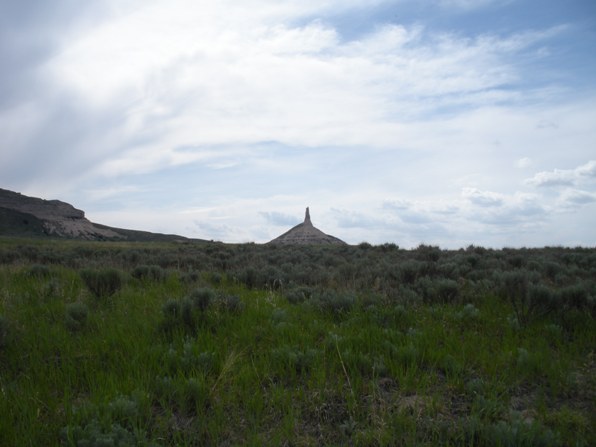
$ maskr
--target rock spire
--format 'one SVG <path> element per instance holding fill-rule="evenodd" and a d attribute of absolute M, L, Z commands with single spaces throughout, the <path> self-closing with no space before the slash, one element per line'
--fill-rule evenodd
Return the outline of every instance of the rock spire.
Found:
<path fill-rule="evenodd" d="M 272 244 L 296 244 L 300 245 L 321 244 L 325 245 L 326 244 L 345 245 L 345 242 L 333 236 L 326 234 L 312 225 L 309 209 L 307 206 L 305 214 L 304 222 L 299 224 L 280 236 L 269 242 Z"/>

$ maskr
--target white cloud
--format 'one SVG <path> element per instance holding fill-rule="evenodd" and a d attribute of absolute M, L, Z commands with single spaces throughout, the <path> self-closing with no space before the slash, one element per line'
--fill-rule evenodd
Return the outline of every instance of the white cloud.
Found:
<path fill-rule="evenodd" d="M 575 208 L 586 204 L 596 202 L 596 193 L 581 190 L 573 189 L 567 189 L 561 194 L 560 201 L 560 205 L 564 207 L 571 207 Z"/>
<path fill-rule="evenodd" d="M 290 228 L 300 223 L 301 223 L 301 219 L 295 216 L 287 214 L 274 211 L 269 212 L 260 212 L 259 214 L 270 224 L 277 226 L 282 226 Z"/>
<path fill-rule="evenodd" d="M 536 174 L 531 178 L 526 181 L 527 184 L 540 187 L 545 186 L 559 186 L 563 185 L 565 186 L 573 184 L 576 178 L 573 171 L 569 170 L 562 170 L 556 169 L 549 172 L 540 172 Z"/>
<path fill-rule="evenodd" d="M 57 85 L 74 93 L 88 104 L 101 109 L 116 104 L 126 112 L 117 134 L 121 140 L 139 140 L 100 167 L 102 174 L 119 175 L 202 161 L 202 156 L 176 153 L 175 148 L 184 146 L 245 145 L 270 139 L 294 146 L 346 145 L 391 148 L 408 141 L 406 123 L 414 121 L 443 102 L 446 107 L 512 100 L 514 96 L 499 88 L 519 77 L 510 58 L 545 37 L 545 32 L 525 33 L 502 39 L 487 35 L 472 39 L 446 34 L 436 36 L 419 26 L 388 25 L 375 29 L 356 42 L 342 42 L 331 25 L 315 20 L 299 25 L 294 20 L 325 11 L 362 7 L 364 2 L 355 1 L 345 5 L 340 2 L 313 3 L 255 1 L 248 4 L 208 2 L 199 7 L 194 2 L 178 1 L 137 4 L 74 42 L 49 64 L 48 69 Z M 230 161 L 218 162 L 214 165 L 228 165 Z"/>
<path fill-rule="evenodd" d="M 555 169 L 551 171 L 545 171 L 537 173 L 531 178 L 526 180 L 526 184 L 539 187 L 567 186 L 576 185 L 585 180 L 596 177 L 596 161 L 592 160 L 574 169 Z"/>
<path fill-rule="evenodd" d="M 532 164 L 532 160 L 528 157 L 524 157 L 519 159 L 515 162 L 515 167 L 521 169 L 523 169 L 531 166 Z"/>
<path fill-rule="evenodd" d="M 514 0 L 438 0 L 439 5 L 444 8 L 453 9 L 457 9 L 465 11 L 472 11 L 472 10 L 484 8 L 491 5 L 502 5 L 508 3 Z"/>
<path fill-rule="evenodd" d="M 582 165 L 575 169 L 575 173 L 580 177 L 591 177 L 596 178 L 596 160 L 592 160 L 587 163 L 583 165 Z"/>
<path fill-rule="evenodd" d="M 26 192 L 69 200 L 104 223 L 237 242 L 249 240 L 264 242 L 278 235 L 279 228 L 310 205 L 316 226 L 351 243 L 395 241 L 407 247 L 426 242 L 455 246 L 473 243 L 522 244 L 547 226 L 553 235 L 562 216 L 572 210 L 578 222 L 584 222 L 593 206 L 595 161 L 585 162 L 594 151 L 596 113 L 593 89 L 579 89 L 558 81 L 559 67 L 542 68 L 550 57 L 548 43 L 570 29 L 555 25 L 546 29 L 528 27 L 506 35 L 497 27 L 480 34 L 461 29 L 437 32 L 431 20 L 399 25 L 400 14 L 364 25 L 347 39 L 345 21 L 360 22 L 359 7 L 366 17 L 372 5 L 398 6 L 400 2 L 359 0 L 230 0 L 194 2 L 190 0 L 108 1 L 108 14 L 57 39 L 64 46 L 43 67 L 41 93 L 0 112 L 0 178 Z M 437 0 L 439 15 L 505 5 L 505 0 Z M 555 166 L 579 166 L 574 169 L 551 169 Z M 109 215 L 107 205 L 121 207 Z M 537 175 L 527 179 L 530 166 Z"/>
<path fill-rule="evenodd" d="M 462 196 L 468 200 L 473 204 L 483 207 L 497 207 L 503 205 L 504 199 L 503 195 L 498 193 L 487 191 L 482 191 L 475 188 L 464 188 L 462 192 Z"/>

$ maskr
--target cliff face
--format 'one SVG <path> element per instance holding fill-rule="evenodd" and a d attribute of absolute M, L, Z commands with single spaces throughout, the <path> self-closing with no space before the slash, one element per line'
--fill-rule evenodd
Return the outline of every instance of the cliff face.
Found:
<path fill-rule="evenodd" d="M 11 234 L 19 234 L 19 229 L 14 225 L 22 225 L 24 233 L 28 233 L 30 229 L 28 226 L 35 222 L 36 227 L 41 226 L 41 232 L 46 235 L 61 237 L 87 239 L 91 240 L 102 239 L 112 239 L 123 238 L 120 234 L 110 229 L 98 228 L 86 218 L 84 212 L 67 203 L 57 200 L 45 200 L 24 195 L 0 188 L 0 206 L 3 210 L 2 215 L 6 216 L 7 222 L 10 215 Z"/>
<path fill-rule="evenodd" d="M 312 225 L 309 210 L 307 206 L 305 215 L 305 219 L 303 223 L 297 225 L 285 233 L 269 242 L 272 244 L 298 244 L 302 245 L 315 244 L 323 244 L 346 245 L 345 242 L 333 236 L 326 234 Z"/>

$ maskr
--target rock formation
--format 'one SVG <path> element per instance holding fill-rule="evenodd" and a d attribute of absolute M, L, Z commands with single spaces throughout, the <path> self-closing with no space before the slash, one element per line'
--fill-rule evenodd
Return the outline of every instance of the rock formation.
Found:
<path fill-rule="evenodd" d="M 317 244 L 326 244 L 345 245 L 345 242 L 333 236 L 326 234 L 312 225 L 308 206 L 306 210 L 304 222 L 297 225 L 285 233 L 269 242 L 272 244 L 298 244 L 302 245 Z"/>
<path fill-rule="evenodd" d="M 24 226 L 29 224 L 28 216 L 32 222 L 40 222 L 44 233 L 50 236 L 95 240 L 100 239 L 112 239 L 123 238 L 123 236 L 108 228 L 100 228 L 96 226 L 86 218 L 84 212 L 67 203 L 57 200 L 45 200 L 38 198 L 30 197 L 4 189 L 0 189 L 0 208 L 5 209 L 5 216 L 8 211 L 16 212 L 20 217 L 21 222 Z"/>

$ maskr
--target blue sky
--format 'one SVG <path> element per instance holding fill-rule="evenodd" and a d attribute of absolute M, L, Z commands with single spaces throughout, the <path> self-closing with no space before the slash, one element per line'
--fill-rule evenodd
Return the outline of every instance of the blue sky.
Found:
<path fill-rule="evenodd" d="M 59 198 L 85 210 L 90 220 L 108 225 L 233 242 L 266 242 L 301 221 L 308 205 L 315 226 L 350 243 L 396 243 L 405 248 L 424 243 L 453 249 L 471 244 L 496 247 L 596 245 L 596 51 L 596 5 L 593 1 L 481 0 L 203 0 L 114 0 L 79 2 L 73 0 L 0 2 L 0 187 L 47 199 Z"/>

